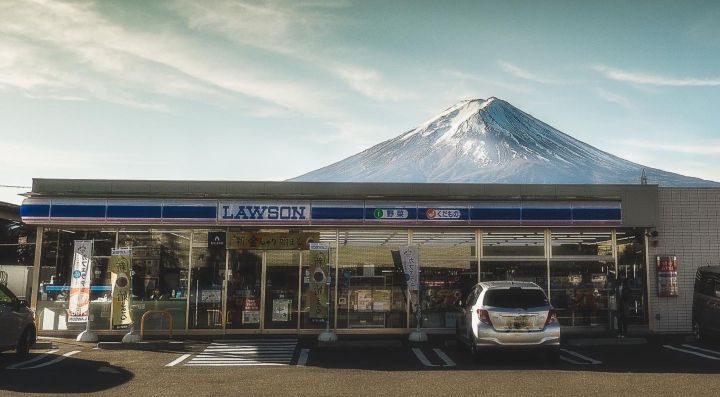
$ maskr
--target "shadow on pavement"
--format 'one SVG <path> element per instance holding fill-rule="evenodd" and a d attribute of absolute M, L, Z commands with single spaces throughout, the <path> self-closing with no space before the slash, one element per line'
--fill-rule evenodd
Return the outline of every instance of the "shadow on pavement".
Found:
<path fill-rule="evenodd" d="M 99 392 L 108 390 L 131 381 L 134 377 L 133 373 L 122 368 L 111 365 L 103 361 L 87 360 L 69 357 L 55 364 L 33 369 L 20 369 L 38 364 L 34 363 L 14 369 L 0 368 L 0 396 L 3 391 L 25 393 L 40 393 L 63 394 Z M 7 357 L 2 357 L 1 363 L 6 367 L 12 364 Z M 37 363 L 47 362 L 60 355 L 54 354 Z M 10 354 L 4 354 L 1 356 L 10 356 Z"/>

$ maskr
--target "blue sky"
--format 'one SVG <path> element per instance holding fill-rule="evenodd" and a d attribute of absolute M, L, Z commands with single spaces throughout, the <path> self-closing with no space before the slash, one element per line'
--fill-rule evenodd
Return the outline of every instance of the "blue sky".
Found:
<path fill-rule="evenodd" d="M 201 1 L 100 1 L 0 0 L 0 185 L 29 186 L 33 177 L 224 180 L 283 180 L 322 167 L 410 129 L 462 99 L 497 96 L 570 135 L 606 151 L 649 166 L 708 179 L 720 179 L 720 2 L 686 2 L 468 1 Z M 21 202 L 20 189 L 0 187 L 0 201 Z"/>

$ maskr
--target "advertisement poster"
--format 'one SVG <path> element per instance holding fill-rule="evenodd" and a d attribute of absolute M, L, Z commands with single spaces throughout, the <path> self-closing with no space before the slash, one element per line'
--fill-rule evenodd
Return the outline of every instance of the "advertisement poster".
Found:
<path fill-rule="evenodd" d="M 318 320 L 328 318 L 328 287 L 327 285 L 329 273 L 329 246 L 322 244 L 312 244 L 309 254 L 310 282 L 307 299 L 309 304 L 309 318 Z"/>
<path fill-rule="evenodd" d="M 374 291 L 373 296 L 372 309 L 376 312 L 389 312 L 391 308 L 391 290 L 387 289 L 379 289 Z"/>
<path fill-rule="evenodd" d="M 90 298 L 91 271 L 93 240 L 76 240 L 74 243 L 73 266 L 71 276 L 68 316 L 67 323 L 87 322 L 88 318 Z"/>
<path fill-rule="evenodd" d="M 242 324 L 256 324 L 260 323 L 260 317 L 259 302 L 257 298 L 253 295 L 249 294 L 245 299 L 243 307 L 242 316 Z"/>
<path fill-rule="evenodd" d="M 291 310 L 292 300 L 288 299 L 274 299 L 273 302 L 272 321 L 282 322 L 286 322 L 290 321 L 290 316 Z"/>
<path fill-rule="evenodd" d="M 354 310 L 360 312 L 368 312 L 372 311 L 373 307 L 373 301 L 372 290 L 356 290 L 356 305 Z"/>
<path fill-rule="evenodd" d="M 678 297 L 678 265 L 676 256 L 656 256 L 657 274 L 658 297 Z"/>
<path fill-rule="evenodd" d="M 277 250 L 286 250 L 309 249 L 309 245 L 318 241 L 320 237 L 319 233 L 315 232 L 291 233 L 250 232 L 232 232 L 228 233 L 227 249 L 236 250 L 254 249 Z"/>
<path fill-rule="evenodd" d="M 206 303 L 220 303 L 222 299 L 222 290 L 218 289 L 210 289 L 206 290 L 201 290 L 201 302 Z"/>
<path fill-rule="evenodd" d="M 131 283 L 131 248 L 122 248 L 120 249 L 112 249 L 109 265 L 111 274 L 112 296 L 112 304 L 111 308 L 112 314 L 112 330 L 122 330 L 129 329 L 132 323 L 131 314 L 131 292 L 132 288 Z"/>
<path fill-rule="evenodd" d="M 419 307 L 419 255 L 417 246 L 405 246 L 400 248 L 400 252 L 403 269 L 410 297 L 410 301 L 413 312 L 418 313 Z"/>

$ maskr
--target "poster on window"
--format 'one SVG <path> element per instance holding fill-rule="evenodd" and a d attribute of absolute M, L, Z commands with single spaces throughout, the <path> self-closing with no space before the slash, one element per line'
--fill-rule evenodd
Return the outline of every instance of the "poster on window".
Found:
<path fill-rule="evenodd" d="M 87 322 L 88 318 L 90 298 L 91 271 L 93 240 L 76 240 L 74 243 L 73 264 L 71 276 L 70 292 L 67 322 L 70 323 Z"/>
<path fill-rule="evenodd" d="M 678 265 L 676 256 L 656 256 L 657 276 L 658 297 L 678 297 Z"/>
<path fill-rule="evenodd" d="M 286 322 L 290 321 L 290 316 L 291 310 L 292 300 L 288 299 L 274 299 L 273 302 L 272 321 L 277 322 Z"/>
<path fill-rule="evenodd" d="M 111 274 L 112 296 L 111 314 L 112 330 L 124 330 L 129 329 L 132 323 L 131 314 L 131 292 L 132 288 L 131 281 L 131 271 L 132 267 L 131 262 L 131 248 L 121 248 L 119 249 L 112 249 L 109 263 L 109 267 Z"/>
<path fill-rule="evenodd" d="M 309 305 L 309 310 L 308 315 L 310 319 L 319 320 L 323 320 L 328 318 L 328 288 L 329 266 L 329 247 L 324 244 L 312 244 L 309 254 L 310 282 L 307 297 Z"/>

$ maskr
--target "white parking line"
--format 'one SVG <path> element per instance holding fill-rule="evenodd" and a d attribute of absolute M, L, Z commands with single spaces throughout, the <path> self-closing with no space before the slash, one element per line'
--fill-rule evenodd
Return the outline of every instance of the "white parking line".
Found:
<path fill-rule="evenodd" d="M 419 348 L 412 348 L 412 350 L 415 355 L 421 363 L 425 366 L 432 367 L 437 366 L 439 365 L 432 364 L 424 354 Z"/>
<path fill-rule="evenodd" d="M 595 365 L 602 364 L 602 362 L 573 351 L 566 349 L 561 349 L 561 351 L 581 359 L 587 361 L 591 364 Z"/>
<path fill-rule="evenodd" d="M 720 351 L 717 351 L 709 349 L 703 348 L 696 346 L 687 344 L 683 344 L 682 346 L 696 350 L 705 352 L 713 354 L 718 355 L 720 356 Z"/>
<path fill-rule="evenodd" d="M 307 363 L 308 358 L 309 354 L 309 349 L 301 349 L 297 364 L 299 366 L 305 366 Z"/>
<path fill-rule="evenodd" d="M 34 369 L 52 365 L 61 361 L 68 357 L 69 357 L 78 353 L 80 353 L 80 351 L 70 351 L 48 362 L 29 367 L 21 368 L 24 369 Z"/>
<path fill-rule="evenodd" d="M 694 351 L 679 348 L 668 345 L 663 345 L 664 347 L 669 349 L 686 353 L 693 355 L 714 360 L 720 360 L 720 357 L 715 357 L 704 354 Z"/>
<path fill-rule="evenodd" d="M 171 362 L 167 364 L 166 363 L 166 367 L 172 367 L 180 363 L 185 360 L 192 355 L 192 353 L 188 353 L 188 354 L 181 355 L 181 356 Z"/>
<path fill-rule="evenodd" d="M 567 362 L 578 365 L 588 365 L 591 363 L 585 362 L 581 362 L 562 356 L 560 356 L 560 359 Z"/>
<path fill-rule="evenodd" d="M 433 351 L 445 362 L 445 366 L 456 366 L 456 363 L 439 348 L 434 348 Z"/>
<path fill-rule="evenodd" d="M 18 363 L 14 364 L 5 368 L 9 369 L 15 369 L 21 366 L 35 362 L 43 359 L 51 354 L 55 353 L 60 350 L 58 349 L 53 349 L 55 350 L 50 350 L 31 359 Z"/>

